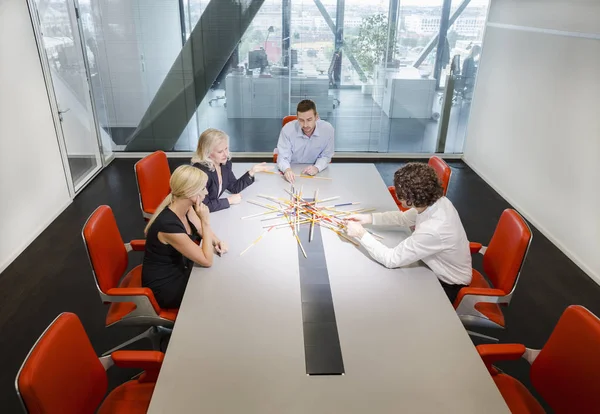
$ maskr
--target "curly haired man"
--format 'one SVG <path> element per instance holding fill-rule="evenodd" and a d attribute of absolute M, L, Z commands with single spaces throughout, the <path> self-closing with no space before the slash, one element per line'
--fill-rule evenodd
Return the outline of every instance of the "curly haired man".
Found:
<path fill-rule="evenodd" d="M 408 265 L 421 260 L 436 274 L 450 301 L 453 302 L 461 288 L 470 284 L 472 276 L 472 264 L 468 240 L 459 216 L 454 206 L 443 194 L 442 187 L 434 170 L 425 163 L 409 163 L 395 171 L 394 182 L 396 193 L 404 208 L 409 208 L 405 212 L 397 211 L 369 214 L 362 214 L 350 216 L 347 222 L 347 234 L 352 237 L 356 237 L 374 259 L 388 268 L 394 268 Z M 378 241 L 363 228 L 362 224 L 385 225 L 395 225 L 410 228 L 414 226 L 414 232 L 394 248 L 389 248 Z"/>

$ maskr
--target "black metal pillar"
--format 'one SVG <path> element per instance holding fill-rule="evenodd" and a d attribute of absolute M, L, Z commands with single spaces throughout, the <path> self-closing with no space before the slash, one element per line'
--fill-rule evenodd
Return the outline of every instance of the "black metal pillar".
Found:
<path fill-rule="evenodd" d="M 336 28 L 334 23 L 324 6 L 320 0 L 313 0 L 318 9 L 325 20 L 330 29 L 335 36 L 336 33 Z M 358 74 L 362 82 L 367 82 L 367 79 L 362 69 L 352 54 L 349 48 L 348 49 L 344 47 L 347 57 Z"/>
<path fill-rule="evenodd" d="M 183 2 L 183 0 L 179 0 L 179 8 L 180 22 L 181 30 L 182 46 L 184 46 L 187 39 L 186 40 L 186 36 L 187 28 L 186 30 L 185 12 L 185 8 Z"/>
<path fill-rule="evenodd" d="M 338 55 L 335 60 L 335 63 L 333 69 L 333 76 L 336 86 L 339 87 L 341 80 L 342 58 L 342 48 L 344 44 L 344 38 L 343 34 L 344 28 L 345 0 L 337 0 L 336 13 L 336 23 L 334 53 L 337 53 Z"/>
<path fill-rule="evenodd" d="M 386 62 L 390 63 L 393 62 L 395 53 L 396 45 L 396 40 L 400 8 L 399 5 L 399 0 L 390 0 L 389 5 L 388 16 L 388 46 L 386 52 Z"/>
<path fill-rule="evenodd" d="M 290 54 L 291 36 L 291 0 L 282 0 L 282 56 L 283 66 L 291 68 L 291 58 Z"/>
<path fill-rule="evenodd" d="M 439 82 L 441 75 L 443 64 L 450 61 L 450 51 L 446 47 L 451 5 L 452 0 L 444 0 L 442 10 L 438 40 L 436 55 L 434 74 L 434 78 Z"/>
<path fill-rule="evenodd" d="M 414 67 L 418 68 L 433 49 L 438 41 L 439 36 L 435 35 L 430 41 L 421 53 L 413 64 Z M 448 27 L 452 26 L 469 4 L 471 0 L 463 0 L 452 15 L 449 20 Z"/>

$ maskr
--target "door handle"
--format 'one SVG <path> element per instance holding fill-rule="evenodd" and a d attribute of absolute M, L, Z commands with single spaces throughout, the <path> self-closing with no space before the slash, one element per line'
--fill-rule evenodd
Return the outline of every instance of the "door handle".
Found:
<path fill-rule="evenodd" d="M 63 119 L 63 114 L 69 112 L 70 110 L 70 108 L 68 108 L 64 110 L 58 110 L 59 119 L 62 123 Z"/>

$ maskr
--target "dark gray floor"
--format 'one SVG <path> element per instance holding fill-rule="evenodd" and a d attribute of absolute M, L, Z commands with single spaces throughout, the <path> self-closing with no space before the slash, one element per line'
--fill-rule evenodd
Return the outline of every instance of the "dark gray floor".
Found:
<path fill-rule="evenodd" d="M 112 207 L 124 241 L 142 237 L 144 224 L 140 213 L 133 167 L 135 160 L 117 159 L 88 185 L 72 203 L 0 276 L 0 413 L 20 413 L 14 386 L 14 378 L 19 367 L 32 345 L 47 326 L 60 312 L 69 311 L 79 315 L 96 351 L 101 353 L 135 335 L 135 330 L 123 328 L 105 329 L 104 324 L 107 307 L 101 303 L 93 281 L 90 268 L 81 237 L 82 226 L 93 210 L 101 204 L 107 204 Z M 534 228 L 534 238 L 517 290 L 511 304 L 505 311 L 507 327 L 506 331 L 484 332 L 498 337 L 504 342 L 520 342 L 536 349 L 543 345 L 564 309 L 571 304 L 581 304 L 600 316 L 600 287 L 540 233 Z M 453 172 L 448 195 L 458 209 L 470 240 L 488 243 L 503 209 L 511 207 L 463 162 L 449 162 Z M 499 365 L 508 373 L 515 376 L 531 389 L 526 361 L 517 361 Z M 111 388 L 131 377 L 134 371 L 111 368 L 108 373 Z M 385 182 L 391 185 L 393 174 L 401 162 L 375 164 Z M 141 253 L 132 253 L 130 267 L 141 263 Z M 188 161 L 184 159 L 171 160 L 171 168 Z M 480 268 L 481 260 L 476 256 L 474 265 Z M 147 346 L 141 342 L 137 348 Z"/>

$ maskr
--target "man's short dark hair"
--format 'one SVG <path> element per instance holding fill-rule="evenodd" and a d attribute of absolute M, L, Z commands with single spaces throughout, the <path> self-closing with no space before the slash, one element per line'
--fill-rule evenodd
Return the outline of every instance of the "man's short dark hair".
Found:
<path fill-rule="evenodd" d="M 427 207 L 433 205 L 443 194 L 443 189 L 435 170 L 427 164 L 423 163 L 413 162 L 405 165 L 396 171 L 394 175 L 394 185 L 396 193 L 399 199 L 405 201 L 408 206 L 413 207 Z"/>
<path fill-rule="evenodd" d="M 298 103 L 297 108 L 297 113 L 302 113 L 306 112 L 310 110 L 313 110 L 315 115 L 317 114 L 317 110 L 316 105 L 312 100 L 303 100 Z"/>

